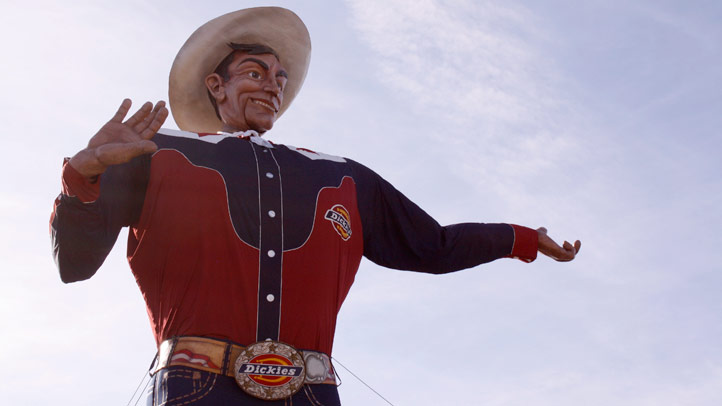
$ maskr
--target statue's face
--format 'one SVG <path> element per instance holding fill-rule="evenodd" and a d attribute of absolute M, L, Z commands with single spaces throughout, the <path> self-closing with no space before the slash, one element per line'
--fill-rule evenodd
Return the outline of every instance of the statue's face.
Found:
<path fill-rule="evenodd" d="M 214 73 L 206 77 L 206 84 L 211 94 L 215 98 L 219 114 L 224 124 L 223 130 L 230 132 L 252 130 L 262 133 L 271 129 L 274 123 L 283 100 L 283 91 L 287 82 L 287 74 L 280 62 L 273 54 L 250 55 L 243 52 L 236 52 L 232 61 L 228 67 L 228 81 Z"/>

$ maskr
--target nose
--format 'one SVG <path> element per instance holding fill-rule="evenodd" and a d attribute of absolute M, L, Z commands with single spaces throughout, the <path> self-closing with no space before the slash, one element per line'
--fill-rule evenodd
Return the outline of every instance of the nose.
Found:
<path fill-rule="evenodd" d="M 266 82 L 264 89 L 266 91 L 274 94 L 275 96 L 279 96 L 282 92 L 281 88 L 274 77 L 269 77 L 269 78 Z"/>

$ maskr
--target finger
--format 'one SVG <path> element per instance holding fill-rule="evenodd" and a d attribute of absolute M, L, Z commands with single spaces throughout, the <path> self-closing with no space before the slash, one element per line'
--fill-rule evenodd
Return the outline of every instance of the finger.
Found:
<path fill-rule="evenodd" d="M 581 243 L 578 239 L 573 246 L 569 241 L 564 241 L 562 248 L 562 250 L 556 259 L 560 261 L 566 262 L 575 259 L 576 255 L 581 247 Z"/>
<path fill-rule="evenodd" d="M 569 261 L 575 258 L 576 252 L 576 251 L 573 245 L 567 241 L 564 241 L 563 246 L 565 258 L 566 261 Z"/>
<path fill-rule="evenodd" d="M 133 102 L 129 99 L 127 98 L 122 101 L 122 102 L 114 116 L 112 117 L 110 121 L 116 122 L 120 123 L 126 115 L 130 108 Z"/>
<path fill-rule="evenodd" d="M 107 144 L 100 147 L 96 148 L 95 153 L 98 160 L 102 165 L 106 166 L 125 163 L 140 155 L 153 152 L 157 150 L 156 144 L 150 141 L 144 140 L 134 143 L 121 143 Z"/>
<path fill-rule="evenodd" d="M 157 150 L 157 145 L 151 141 L 145 140 L 134 143 L 116 143 L 103 145 L 95 149 L 95 154 L 98 162 L 107 167 L 107 166 L 125 163 L 138 156 L 144 154 L 151 153 Z"/>
<path fill-rule="evenodd" d="M 168 108 L 162 107 L 155 115 L 152 121 L 148 127 L 141 134 L 142 139 L 149 139 L 153 137 L 159 130 L 166 119 L 169 113 Z"/>
<path fill-rule="evenodd" d="M 539 232 L 544 233 L 542 234 L 547 234 L 548 231 L 547 230 L 545 227 L 540 227 L 536 230 Z"/>
<path fill-rule="evenodd" d="M 134 128 L 135 131 L 142 136 L 147 132 L 146 130 L 155 122 L 161 112 L 161 111 L 165 109 L 165 102 L 161 101 L 154 106 L 152 111 L 145 118 L 142 122 L 137 124 Z M 167 112 L 162 118 L 164 122 Z"/>
<path fill-rule="evenodd" d="M 574 258 L 574 254 L 573 247 L 566 241 L 560 246 L 550 238 L 546 237 L 545 240 L 544 248 L 542 252 L 553 259 L 557 261 L 564 262 L 572 260 Z"/>
<path fill-rule="evenodd" d="M 133 126 L 132 127 L 133 131 L 137 133 L 141 133 L 145 128 L 147 128 L 151 121 L 153 112 L 148 113 L 150 114 L 145 115 L 142 120 L 137 123 Z"/>
<path fill-rule="evenodd" d="M 127 120 L 126 120 L 125 124 L 130 127 L 133 128 L 140 122 L 144 120 L 146 116 L 150 113 L 153 105 L 149 102 L 147 102 L 142 105 L 140 109 Z"/>
<path fill-rule="evenodd" d="M 139 134 L 143 132 L 151 123 L 158 112 L 160 108 L 164 107 L 164 103 L 160 102 L 153 106 L 152 111 L 143 118 L 143 120 L 134 125 L 133 128 L 134 131 Z"/>

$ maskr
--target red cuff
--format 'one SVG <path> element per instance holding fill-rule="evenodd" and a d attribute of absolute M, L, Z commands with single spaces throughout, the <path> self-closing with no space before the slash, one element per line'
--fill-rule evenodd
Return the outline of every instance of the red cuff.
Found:
<path fill-rule="evenodd" d="M 528 263 L 533 261 L 537 258 L 538 244 L 538 234 L 536 230 L 529 228 L 513 224 L 510 224 L 514 231 L 515 238 L 511 254 L 507 257 L 518 259 Z"/>
<path fill-rule="evenodd" d="M 100 184 L 99 177 L 92 182 L 87 179 L 68 163 L 70 159 L 66 158 L 64 162 L 62 174 L 62 194 L 69 196 L 76 196 L 82 203 L 90 203 L 95 201 L 99 197 L 100 191 Z"/>

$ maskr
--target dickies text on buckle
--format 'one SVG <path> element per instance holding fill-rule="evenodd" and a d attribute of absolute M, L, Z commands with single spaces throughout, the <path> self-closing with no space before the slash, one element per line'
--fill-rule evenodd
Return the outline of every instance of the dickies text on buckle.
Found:
<path fill-rule="evenodd" d="M 306 379 L 306 367 L 304 359 L 301 353 L 289 345 L 273 341 L 263 341 L 248 345 L 235 361 L 235 377 L 238 384 L 247 394 L 265 400 L 276 400 L 288 398 L 300 390 Z"/>

